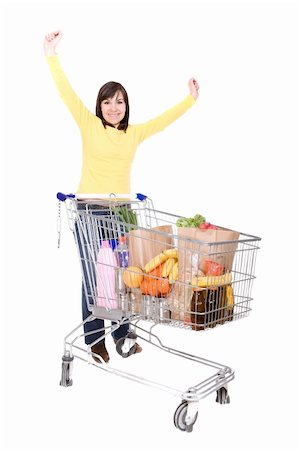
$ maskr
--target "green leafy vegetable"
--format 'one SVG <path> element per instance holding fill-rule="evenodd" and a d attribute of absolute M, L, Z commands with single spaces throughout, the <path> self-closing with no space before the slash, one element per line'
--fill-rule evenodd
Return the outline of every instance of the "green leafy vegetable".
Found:
<path fill-rule="evenodd" d="M 199 214 L 196 214 L 194 217 L 190 218 L 182 218 L 178 219 L 176 223 L 177 227 L 199 227 L 202 223 L 206 222 L 206 221 L 205 217 Z"/>

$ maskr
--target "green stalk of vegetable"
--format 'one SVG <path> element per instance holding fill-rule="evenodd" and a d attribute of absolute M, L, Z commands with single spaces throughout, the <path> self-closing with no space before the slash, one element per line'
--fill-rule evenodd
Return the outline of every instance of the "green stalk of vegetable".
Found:
<path fill-rule="evenodd" d="M 124 224 L 128 224 L 137 225 L 137 216 L 135 212 L 131 209 L 126 206 L 122 206 L 120 207 L 115 207 L 114 210 L 115 213 Z M 131 227 L 124 225 L 125 231 L 130 231 Z"/>

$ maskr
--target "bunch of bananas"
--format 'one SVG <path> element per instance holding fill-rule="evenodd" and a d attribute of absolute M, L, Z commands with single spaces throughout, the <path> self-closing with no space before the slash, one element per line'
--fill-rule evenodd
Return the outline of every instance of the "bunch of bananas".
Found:
<path fill-rule="evenodd" d="M 226 285 L 230 285 L 232 282 L 232 274 L 228 272 L 227 273 L 217 276 L 210 275 L 206 276 L 194 276 L 192 279 L 192 283 L 191 283 L 193 287 L 208 288 L 213 287 L 217 287 Z"/>
<path fill-rule="evenodd" d="M 175 282 L 178 278 L 178 248 L 173 248 L 171 249 L 165 250 L 153 258 L 145 265 L 144 270 L 147 274 L 151 272 L 161 266 L 161 278 L 167 278 L 170 284 Z"/>

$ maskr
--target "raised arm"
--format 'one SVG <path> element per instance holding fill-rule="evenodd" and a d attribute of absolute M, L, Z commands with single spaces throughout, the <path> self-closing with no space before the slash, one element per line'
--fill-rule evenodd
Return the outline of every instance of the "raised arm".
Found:
<path fill-rule="evenodd" d="M 197 81 L 193 78 L 191 78 L 188 83 L 189 91 L 189 95 L 182 101 L 173 107 L 169 109 L 162 114 L 155 118 L 145 123 L 136 125 L 138 135 L 138 139 L 140 142 L 153 135 L 163 130 L 181 116 L 192 106 L 193 106 L 198 97 L 199 86 Z"/>
<path fill-rule="evenodd" d="M 58 30 L 50 33 L 45 36 L 44 43 L 44 50 L 49 66 L 53 78 L 62 99 L 70 111 L 80 128 L 87 126 L 87 121 L 93 116 L 80 99 L 71 86 L 61 66 L 58 56 L 56 52 L 56 48 L 62 37 L 62 32 Z"/>

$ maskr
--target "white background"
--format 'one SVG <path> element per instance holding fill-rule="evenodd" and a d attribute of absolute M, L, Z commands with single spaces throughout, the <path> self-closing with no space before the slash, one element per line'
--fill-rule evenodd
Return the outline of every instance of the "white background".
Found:
<path fill-rule="evenodd" d="M 2 117 L 5 123 L 2 150 L 2 238 L 7 250 L 2 261 L 8 270 L 2 285 L 3 312 L 1 330 L 2 448 L 9 449 L 263 449 L 296 449 L 298 445 L 298 184 L 298 5 L 296 1 L 135 1 L 60 1 L 54 2 L 2 2 L 1 15 Z M 80 273 L 72 237 L 64 220 L 61 250 L 57 250 L 56 220 L 57 210 L 56 191 L 75 192 L 78 185 L 81 165 L 81 141 L 76 125 L 58 96 L 43 55 L 43 37 L 48 31 L 62 28 L 63 38 L 58 50 L 62 64 L 73 86 L 88 107 L 93 111 L 99 86 L 111 79 L 122 82 L 129 92 L 132 124 L 155 116 L 182 99 L 188 91 L 187 82 L 192 75 L 200 81 L 200 98 L 194 107 L 168 129 L 145 142 L 139 149 L 132 170 L 132 190 L 149 194 L 158 209 L 185 215 L 203 214 L 212 222 L 262 237 L 257 263 L 252 314 L 248 318 L 203 334 L 160 327 L 159 332 L 165 344 L 232 366 L 236 371 L 236 379 L 229 385 L 232 404 L 220 406 L 210 397 L 200 402 L 198 419 L 191 434 L 179 432 L 171 420 L 180 400 L 170 395 L 106 373 L 79 361 L 75 362 L 73 387 L 66 389 L 59 386 L 63 338 L 80 320 Z M 168 384 L 177 376 L 185 387 L 202 380 L 200 367 L 185 367 L 180 358 L 174 367 L 146 345 L 142 354 L 122 361 L 108 339 L 111 361 L 110 365 L 146 374 L 152 372 Z"/>

